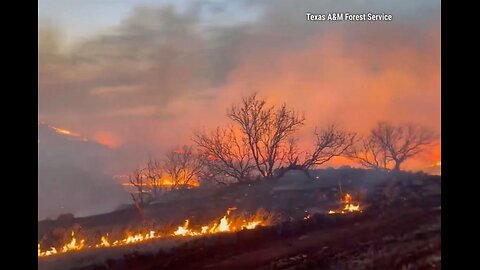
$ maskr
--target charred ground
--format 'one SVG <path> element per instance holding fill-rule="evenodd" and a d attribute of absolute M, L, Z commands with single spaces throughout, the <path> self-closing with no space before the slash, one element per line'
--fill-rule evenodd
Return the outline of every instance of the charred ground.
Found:
<path fill-rule="evenodd" d="M 166 224 L 177 224 L 187 218 L 200 221 L 221 215 L 226 208 L 234 206 L 241 210 L 253 212 L 260 208 L 279 215 L 282 221 L 276 226 L 231 234 L 216 235 L 188 241 L 183 240 L 151 247 L 147 250 L 121 248 L 114 254 L 106 254 L 101 251 L 81 252 L 77 254 L 65 254 L 58 258 L 41 259 L 39 269 L 248 269 L 441 269 L 440 239 L 441 177 L 418 173 L 391 173 L 357 169 L 330 170 L 314 170 L 313 179 L 307 178 L 301 173 L 292 172 L 278 180 L 215 188 L 200 188 L 170 194 L 144 210 L 149 223 Z M 81 218 L 63 218 L 58 220 L 39 222 L 39 241 L 46 241 L 74 228 L 84 230 L 101 232 L 133 228 L 143 226 L 134 208 L 127 208 L 107 214 Z M 346 191 L 361 202 L 364 209 L 363 213 L 348 215 L 327 215 L 328 209 L 338 207 L 339 196 Z M 311 218 L 303 220 L 307 213 Z"/>

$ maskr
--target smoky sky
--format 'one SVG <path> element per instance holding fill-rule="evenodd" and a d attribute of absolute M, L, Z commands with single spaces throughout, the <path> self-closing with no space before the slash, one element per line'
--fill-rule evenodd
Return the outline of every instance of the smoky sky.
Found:
<path fill-rule="evenodd" d="M 89 215 L 112 210 L 118 207 L 123 203 L 128 202 L 129 196 L 120 184 L 114 180 L 109 171 L 107 163 L 115 160 L 115 152 L 102 145 L 89 141 L 85 141 L 76 137 L 64 136 L 57 133 L 47 124 L 39 123 L 38 132 L 38 219 L 54 218 L 63 213 L 72 213 L 76 216 Z"/>
<path fill-rule="evenodd" d="M 165 151 L 182 144 L 189 144 L 193 130 L 226 124 L 226 108 L 244 96 L 254 92 L 274 103 L 284 103 L 306 115 L 306 124 L 298 136 L 308 141 L 315 126 L 337 123 L 344 128 L 366 133 L 379 119 L 397 122 L 415 122 L 440 131 L 440 1 L 300 1 L 272 0 L 265 1 L 187 1 L 182 11 L 173 5 L 137 5 L 115 26 L 97 31 L 81 39 L 67 42 L 66 37 L 69 29 L 50 21 L 39 20 L 38 72 L 39 104 L 39 120 L 77 132 L 120 153 L 115 162 L 118 166 L 111 173 L 126 173 L 149 154 L 160 155 Z M 393 14 L 393 22 L 310 22 L 306 20 L 306 12 L 316 13 L 343 12 L 357 13 L 365 12 Z M 433 154 L 420 158 L 419 165 L 437 161 L 439 157 L 439 148 Z"/>

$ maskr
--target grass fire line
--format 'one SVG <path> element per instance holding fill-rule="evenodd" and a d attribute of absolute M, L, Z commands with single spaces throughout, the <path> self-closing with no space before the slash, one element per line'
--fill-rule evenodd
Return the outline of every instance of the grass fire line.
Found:
<path fill-rule="evenodd" d="M 256 213 L 247 218 L 245 216 L 233 217 L 229 214 L 237 208 L 228 208 L 226 213 L 223 217 L 212 222 L 207 225 L 201 226 L 196 229 L 190 227 L 190 220 L 186 219 L 182 225 L 177 227 L 175 231 L 166 234 L 151 230 L 146 233 L 139 233 L 135 234 L 127 233 L 126 237 L 122 239 L 113 241 L 109 240 L 108 235 L 102 235 L 98 244 L 91 245 L 87 245 L 84 239 L 78 241 L 72 230 L 70 241 L 60 248 L 52 247 L 46 250 L 42 250 L 41 244 L 38 242 L 38 257 L 44 257 L 81 250 L 95 248 L 105 248 L 133 244 L 153 239 L 157 239 L 165 237 L 175 237 L 198 236 L 220 233 L 236 232 L 242 230 L 251 230 L 261 226 L 268 226 L 274 224 L 273 216 L 260 209 Z M 354 204 L 350 194 L 346 193 L 341 200 L 345 205 L 343 209 L 335 210 L 330 210 L 327 214 L 345 214 L 353 212 L 362 212 L 359 203 Z M 310 214 L 303 219 L 311 219 Z"/>
<path fill-rule="evenodd" d="M 269 226 L 272 222 L 271 215 L 262 210 L 257 211 L 257 213 L 248 217 L 241 216 L 237 217 L 231 217 L 230 214 L 236 208 L 229 208 L 223 217 L 212 222 L 207 225 L 202 226 L 198 229 L 190 228 L 190 222 L 188 219 L 172 233 L 166 234 L 161 234 L 154 230 L 150 230 L 149 232 L 133 234 L 127 233 L 127 235 L 124 239 L 112 241 L 108 239 L 108 235 L 102 235 L 99 243 L 94 245 L 87 245 L 84 239 L 78 240 L 73 231 L 71 234 L 71 240 L 60 248 L 53 247 L 53 246 L 46 250 L 42 250 L 41 244 L 38 242 L 38 257 L 45 257 L 75 251 L 93 248 L 103 248 L 133 244 L 153 239 L 158 239 L 164 237 L 169 237 L 198 236 L 210 234 L 221 233 L 234 232 L 242 230 L 249 230 L 254 229 L 259 226 Z"/>

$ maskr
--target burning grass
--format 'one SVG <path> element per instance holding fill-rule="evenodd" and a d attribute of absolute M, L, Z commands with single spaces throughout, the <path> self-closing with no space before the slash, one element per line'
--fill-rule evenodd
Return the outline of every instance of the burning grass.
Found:
<path fill-rule="evenodd" d="M 58 245 L 52 245 L 47 249 L 43 249 L 42 243 L 38 243 L 38 257 L 45 257 L 87 249 L 102 248 L 107 248 L 134 244 L 154 239 L 159 239 L 169 237 L 187 237 L 200 236 L 221 233 L 227 233 L 254 229 L 260 226 L 269 226 L 274 224 L 280 220 L 278 216 L 267 212 L 262 209 L 257 210 L 255 214 L 241 213 L 234 212 L 236 208 L 227 208 L 227 211 L 221 218 L 217 218 L 212 221 L 202 225 L 196 224 L 192 224 L 191 220 L 187 219 L 181 224 L 172 229 L 146 228 L 141 229 L 141 232 L 133 232 L 129 230 L 123 233 L 124 237 L 115 239 L 108 234 L 97 236 L 92 242 L 92 239 L 87 240 L 83 238 L 79 239 L 72 230 L 70 238 L 65 240 L 64 244 Z M 354 202 L 350 194 L 346 193 L 341 200 L 343 208 L 335 210 L 330 210 L 327 214 L 343 214 L 355 212 L 362 212 L 359 202 Z M 303 219 L 308 220 L 312 217 L 308 214 Z"/>
<path fill-rule="evenodd" d="M 176 230 L 172 230 L 165 232 L 161 230 L 157 229 L 144 230 L 144 232 L 138 233 L 134 233 L 127 231 L 124 238 L 115 240 L 111 239 L 108 234 L 100 236 L 96 243 L 87 244 L 85 239 L 78 239 L 72 230 L 71 237 L 64 245 L 52 246 L 48 249 L 42 250 L 42 246 L 38 242 L 38 257 L 44 257 L 86 249 L 99 248 L 106 248 L 118 246 L 123 246 L 160 238 L 173 237 L 199 236 L 220 233 L 227 233 L 254 229 L 260 226 L 267 226 L 272 225 L 275 221 L 275 216 L 261 209 L 252 215 L 245 213 L 234 215 L 231 213 L 237 208 L 228 208 L 226 214 L 222 217 L 203 225 L 197 225 L 191 226 L 190 221 L 187 219 L 182 225 L 178 226 Z"/>
<path fill-rule="evenodd" d="M 360 207 L 360 203 L 358 202 L 353 202 L 352 199 L 351 195 L 348 193 L 346 193 L 343 197 L 341 201 L 344 206 L 342 209 L 332 210 L 329 211 L 328 214 L 342 214 L 354 212 L 362 212 L 362 210 Z"/>

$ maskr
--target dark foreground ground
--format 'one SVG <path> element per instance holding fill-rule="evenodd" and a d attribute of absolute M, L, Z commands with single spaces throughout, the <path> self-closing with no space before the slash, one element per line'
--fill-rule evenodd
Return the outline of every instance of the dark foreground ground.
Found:
<path fill-rule="evenodd" d="M 81 268 L 82 269 L 230 269 L 441 269 L 440 208 L 422 205 L 399 206 L 377 214 L 372 211 L 363 214 L 337 217 L 315 215 L 311 220 L 280 225 L 276 228 L 267 228 L 255 231 L 204 239 L 194 240 L 170 251 L 146 255 L 135 253 L 125 255 L 123 259 L 108 261 L 102 264 Z"/>
<path fill-rule="evenodd" d="M 362 202 L 366 209 L 361 213 L 342 215 L 329 215 L 324 212 L 335 200 L 338 184 L 338 175 L 330 180 L 321 181 L 322 185 L 293 186 L 277 183 L 270 186 L 248 187 L 249 193 L 245 193 L 243 187 L 225 192 L 215 200 L 221 202 L 226 200 L 225 205 L 231 200 L 238 204 L 255 202 L 267 209 L 281 210 L 294 218 L 271 227 L 229 234 L 217 235 L 195 239 L 187 239 L 166 241 L 161 239 L 156 243 L 143 244 L 138 247 L 122 247 L 118 249 L 84 251 L 77 254 L 68 254 L 39 261 L 39 269 L 81 269 L 85 270 L 102 269 L 122 270 L 133 269 L 323 269 L 441 269 L 441 200 L 440 177 L 406 174 L 402 176 L 383 175 L 370 184 L 373 175 L 367 175 L 362 179 L 352 176 L 353 183 L 344 176 L 342 188 L 351 191 L 366 189 Z M 293 215 L 302 214 L 304 208 L 319 212 L 306 221 Z M 201 207 L 196 203 L 192 209 Z M 238 200 L 248 194 L 247 199 Z M 268 198 L 265 202 L 257 198 Z M 258 196 L 267 193 L 271 196 Z"/>

